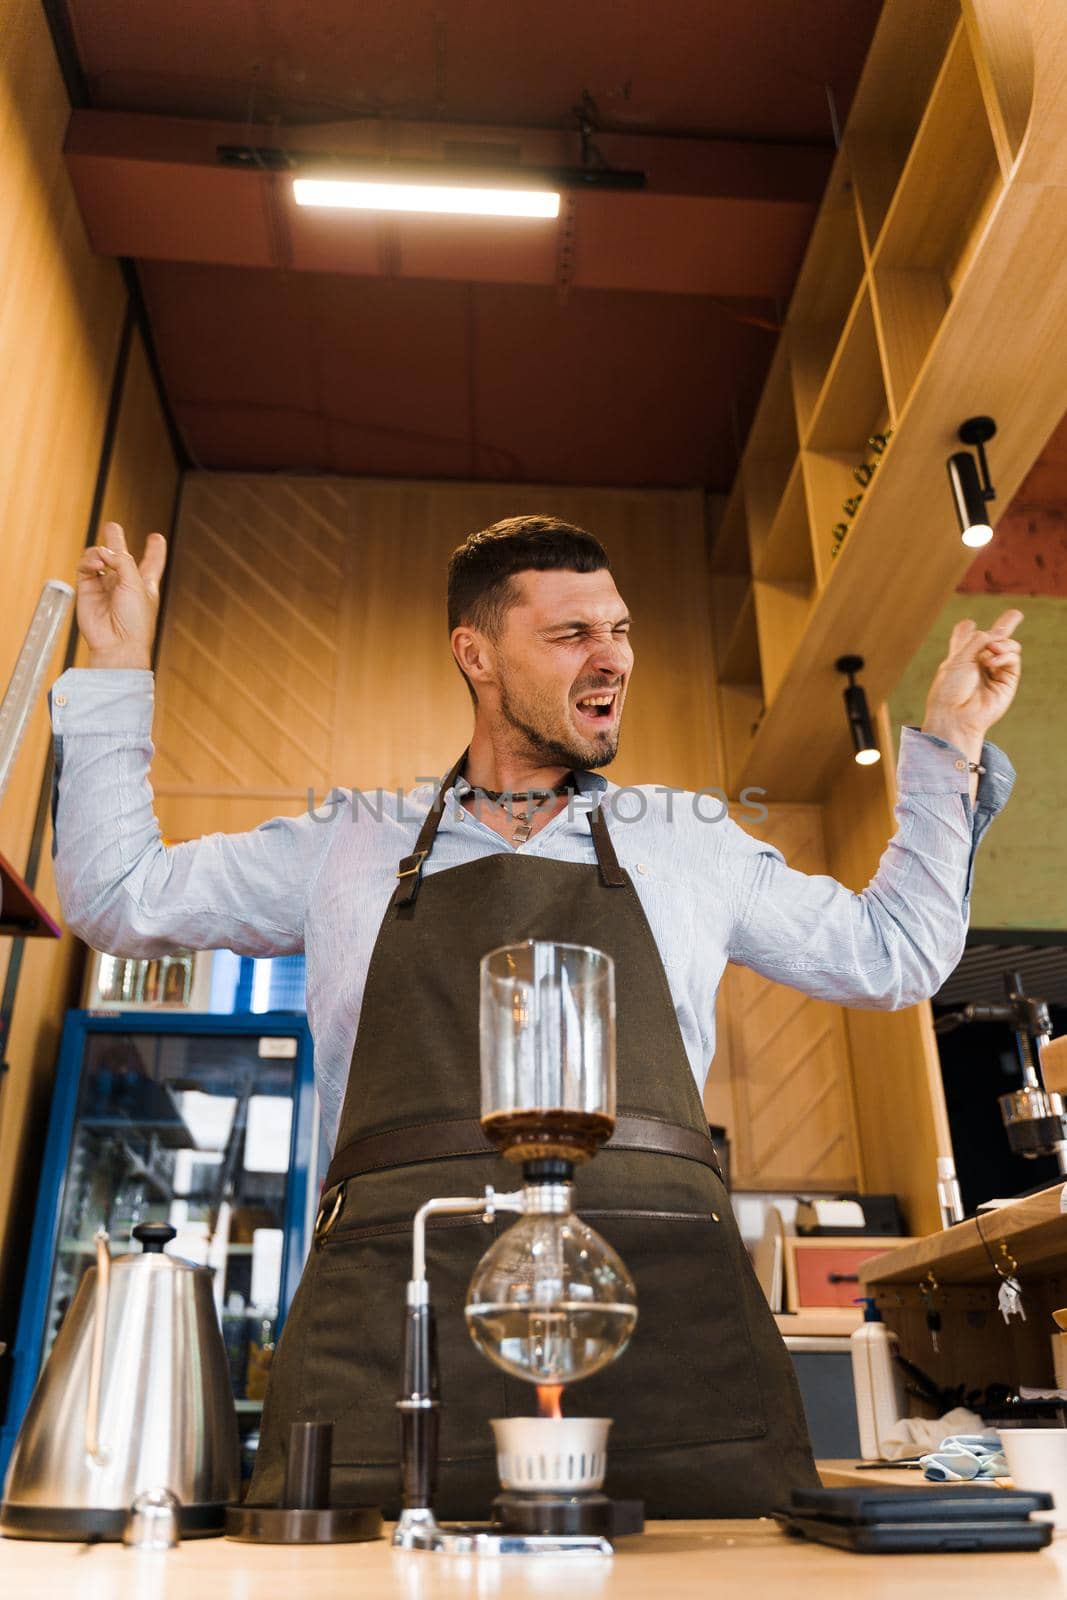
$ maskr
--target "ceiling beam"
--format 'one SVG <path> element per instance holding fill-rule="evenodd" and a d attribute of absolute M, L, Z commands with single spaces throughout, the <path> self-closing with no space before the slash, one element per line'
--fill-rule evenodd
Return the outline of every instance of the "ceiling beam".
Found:
<path fill-rule="evenodd" d="M 72 116 L 65 148 L 71 177 L 92 245 L 103 255 L 366 276 L 550 285 L 559 279 L 559 222 L 522 219 L 465 219 L 316 211 L 295 206 L 287 173 L 241 170 L 219 164 L 219 145 L 281 145 L 295 156 L 327 156 L 544 168 L 576 165 L 576 135 L 548 130 L 370 121 L 293 129 L 77 109 Z M 585 189 L 573 196 L 568 288 L 787 299 L 827 177 L 832 152 L 819 147 L 597 133 L 597 147 L 609 166 L 644 171 L 647 187 L 635 193 Z"/>

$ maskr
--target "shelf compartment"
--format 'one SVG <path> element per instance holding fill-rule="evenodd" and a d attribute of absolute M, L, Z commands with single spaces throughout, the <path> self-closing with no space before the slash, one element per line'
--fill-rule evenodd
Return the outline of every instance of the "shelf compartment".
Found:
<path fill-rule="evenodd" d="M 866 269 L 852 185 L 843 157 L 834 166 L 790 304 L 789 319 L 790 350 L 797 422 L 800 433 L 805 432 Z"/>
<path fill-rule="evenodd" d="M 720 711 L 722 722 L 723 741 L 729 789 L 732 794 L 736 788 L 735 777 L 741 770 L 750 749 L 764 709 L 762 687 L 757 683 L 745 684 L 721 684 L 719 692 Z"/>
<path fill-rule="evenodd" d="M 714 580 L 712 588 L 712 611 L 717 670 L 720 683 L 741 684 L 758 683 L 760 678 L 759 656 L 751 579 L 741 575 L 730 574 L 720 576 Z"/>
<path fill-rule="evenodd" d="M 813 581 L 773 582 L 756 579 L 754 586 L 754 601 L 764 697 L 766 704 L 771 704 L 792 661 L 807 624 L 814 597 Z"/>
<path fill-rule="evenodd" d="M 871 434 L 885 430 L 889 421 L 889 409 L 869 290 L 865 285 L 858 295 L 815 411 L 806 441 L 806 446 L 814 451 L 853 454 L 857 460 L 866 459 L 870 452 L 867 441 Z"/>
<path fill-rule="evenodd" d="M 746 574 L 750 572 L 750 560 L 743 489 L 739 472 L 732 489 L 716 521 L 709 515 L 711 526 L 709 537 L 709 565 L 713 573 L 730 574 Z"/>
<path fill-rule="evenodd" d="M 954 296 L 992 209 L 1004 186 L 975 63 L 965 28 L 961 22 L 952 40 L 872 256 L 876 270 L 889 268 L 929 274 L 941 279 L 946 306 Z"/>
<path fill-rule="evenodd" d="M 844 501 L 861 492 L 861 486 L 854 477 L 853 470 L 861 461 L 875 459 L 872 451 L 861 454 L 803 452 L 802 461 L 804 490 L 810 527 L 816 581 L 819 588 L 826 585 L 834 569 L 834 525 L 840 522 L 847 523 L 849 539 L 863 508 L 862 503 L 853 517 L 849 518 L 844 511 Z"/>
<path fill-rule="evenodd" d="M 872 248 L 881 230 L 939 72 L 960 17 L 958 0 L 926 0 L 919 6 L 886 9 L 875 33 L 849 116 L 846 148 L 862 227 L 868 247 Z"/>
<path fill-rule="evenodd" d="M 811 585 L 814 581 L 813 560 L 801 463 L 799 455 L 795 459 L 774 519 L 759 541 L 753 541 L 751 554 L 754 574 L 759 578 L 777 581 L 796 581 Z"/>
<path fill-rule="evenodd" d="M 939 273 L 879 265 L 874 271 L 874 297 L 882 336 L 888 397 L 893 414 L 900 415 L 936 337 L 950 300 L 944 282 Z"/>
<path fill-rule="evenodd" d="M 765 384 L 745 449 L 741 473 L 741 479 L 750 551 L 760 545 L 765 538 L 780 505 L 799 446 L 799 442 L 789 360 L 785 340 L 780 338 Z"/>

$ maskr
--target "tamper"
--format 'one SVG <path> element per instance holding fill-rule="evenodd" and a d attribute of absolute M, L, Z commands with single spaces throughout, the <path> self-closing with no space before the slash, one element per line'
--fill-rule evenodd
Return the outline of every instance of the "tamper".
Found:
<path fill-rule="evenodd" d="M 308 1544 L 322 1542 L 356 1542 L 380 1537 L 382 1516 L 380 1507 L 330 1505 L 330 1472 L 332 1453 L 332 1423 L 294 1422 L 290 1427 L 282 1506 L 245 1503 L 227 1507 L 225 1533 L 228 1538 L 248 1542 Z"/>

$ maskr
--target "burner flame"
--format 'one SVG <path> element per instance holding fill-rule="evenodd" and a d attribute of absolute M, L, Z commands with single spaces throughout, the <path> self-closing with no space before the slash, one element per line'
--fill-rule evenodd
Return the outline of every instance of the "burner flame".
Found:
<path fill-rule="evenodd" d="M 562 1420 L 562 1413 L 561 1400 L 563 1389 L 563 1384 L 537 1385 L 538 1411 L 539 1417 Z"/>

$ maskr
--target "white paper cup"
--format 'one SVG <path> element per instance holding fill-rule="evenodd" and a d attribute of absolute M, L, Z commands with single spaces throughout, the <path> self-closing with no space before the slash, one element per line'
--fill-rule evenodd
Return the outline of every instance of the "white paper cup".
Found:
<path fill-rule="evenodd" d="M 1015 1487 L 1019 1489 L 1049 1492 L 1054 1498 L 1055 1508 L 1050 1511 L 1031 1513 L 1034 1517 L 1051 1523 L 1056 1529 L 1067 1531 L 1067 1428 L 1058 1427 L 1018 1429 L 1005 1427 L 1000 1432 L 1000 1438 Z"/>

